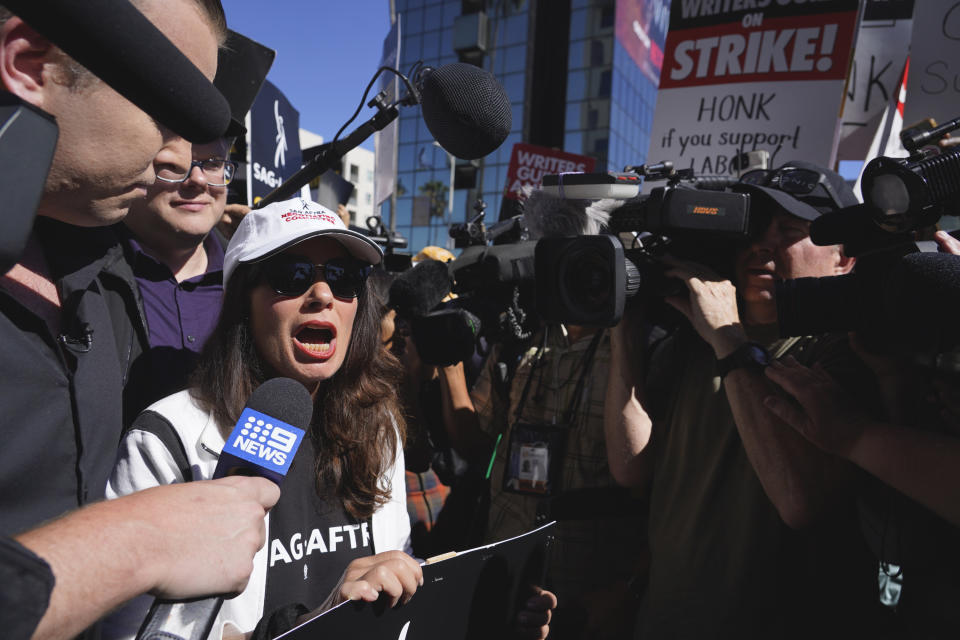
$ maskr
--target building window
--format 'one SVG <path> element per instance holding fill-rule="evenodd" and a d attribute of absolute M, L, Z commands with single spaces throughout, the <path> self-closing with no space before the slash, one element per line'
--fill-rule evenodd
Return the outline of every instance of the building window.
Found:
<path fill-rule="evenodd" d="M 605 70 L 601 72 L 597 96 L 600 97 L 609 97 L 611 92 L 612 79 L 611 70 Z"/>
<path fill-rule="evenodd" d="M 599 121 L 599 111 L 595 108 L 589 108 L 587 114 L 587 129 L 594 129 L 598 127 Z"/>
<path fill-rule="evenodd" d="M 359 167 L 356 165 L 350 165 L 350 181 L 355 183 L 359 182 Z"/>
<path fill-rule="evenodd" d="M 604 63 L 604 45 L 602 41 L 598 40 L 592 40 L 590 43 L 590 62 L 591 66 L 602 66 Z"/>
<path fill-rule="evenodd" d="M 602 7 L 600 15 L 600 29 L 613 27 L 615 16 L 615 8 L 612 3 Z"/>

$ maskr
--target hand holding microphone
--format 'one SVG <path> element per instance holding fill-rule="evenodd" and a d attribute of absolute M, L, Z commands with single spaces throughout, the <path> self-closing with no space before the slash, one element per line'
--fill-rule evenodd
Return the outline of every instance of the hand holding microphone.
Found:
<path fill-rule="evenodd" d="M 313 411 L 312 399 L 303 385 L 289 378 L 274 378 L 260 385 L 251 395 L 221 453 L 213 480 L 200 483 L 189 483 L 183 487 L 200 484 L 227 492 L 231 489 L 262 491 L 259 514 L 254 506 L 243 507 L 247 517 L 259 516 L 259 526 L 257 536 L 245 530 L 239 532 L 240 540 L 231 540 L 245 552 L 238 557 L 250 559 L 249 563 L 237 564 L 235 556 L 206 556 L 199 559 L 191 570 L 221 571 L 228 566 L 233 573 L 230 594 L 242 590 L 250 573 L 253 555 L 263 545 L 265 537 L 263 517 L 267 509 L 279 499 L 279 488 L 309 427 Z M 225 597 L 218 595 L 197 600 L 183 601 L 159 599 L 155 601 L 137 635 L 137 640 L 204 640 L 208 636 Z M 231 512 L 230 505 L 193 504 L 197 511 L 191 525 L 196 522 L 198 527 L 217 527 L 219 518 L 228 519 L 244 515 Z M 183 553 L 182 540 L 172 540 L 169 550 L 172 554 Z M 185 596 L 175 590 L 165 592 L 161 585 L 158 591 L 177 598 Z M 197 540 L 199 547 L 208 547 L 212 539 Z M 212 589 L 204 594 L 219 593 L 220 584 L 211 584 Z M 278 488 L 265 487 L 263 477 L 271 481 Z M 211 538 L 219 544 L 221 538 Z"/>
<path fill-rule="evenodd" d="M 244 589 L 250 576 L 253 555 L 265 542 L 264 514 L 279 500 L 280 491 L 278 486 L 261 478 L 232 477 L 215 480 L 161 486 L 102 503 L 106 507 L 113 508 L 129 527 L 131 523 L 139 529 L 140 544 L 134 546 L 142 552 L 141 566 L 150 578 L 143 590 L 165 599 L 182 599 L 200 597 L 213 593 L 235 593 Z M 189 526 L 171 528 L 169 519 L 158 520 L 157 514 L 172 514 Z"/>

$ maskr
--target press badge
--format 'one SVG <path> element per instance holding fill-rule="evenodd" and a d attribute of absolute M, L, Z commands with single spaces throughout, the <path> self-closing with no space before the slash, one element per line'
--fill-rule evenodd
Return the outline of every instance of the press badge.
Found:
<path fill-rule="evenodd" d="M 503 489 L 510 492 L 529 495 L 547 496 L 554 495 L 560 491 L 560 475 L 568 430 L 568 426 L 562 425 L 531 423 L 516 423 L 511 431 L 503 480 Z"/>

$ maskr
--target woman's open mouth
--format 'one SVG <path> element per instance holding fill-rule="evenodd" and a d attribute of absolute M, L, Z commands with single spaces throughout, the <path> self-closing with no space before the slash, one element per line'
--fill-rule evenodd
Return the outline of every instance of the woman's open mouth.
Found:
<path fill-rule="evenodd" d="M 300 351 L 313 358 L 320 359 L 326 359 L 332 356 L 335 351 L 336 339 L 336 331 L 333 325 L 326 323 L 308 323 L 300 327 L 294 336 L 294 342 Z"/>

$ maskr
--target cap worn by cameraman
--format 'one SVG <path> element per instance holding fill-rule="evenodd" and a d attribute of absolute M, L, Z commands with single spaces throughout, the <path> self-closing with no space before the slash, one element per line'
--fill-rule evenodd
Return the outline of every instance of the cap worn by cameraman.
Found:
<path fill-rule="evenodd" d="M 859 204 L 859 202 L 852 189 L 840 175 L 833 171 L 809 162 L 797 160 L 788 162 L 774 170 L 759 169 L 747 172 L 741 176 L 740 182 L 732 187 L 736 191 L 750 194 L 764 199 L 790 214 L 811 222 L 823 214 Z"/>

